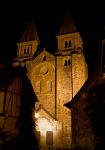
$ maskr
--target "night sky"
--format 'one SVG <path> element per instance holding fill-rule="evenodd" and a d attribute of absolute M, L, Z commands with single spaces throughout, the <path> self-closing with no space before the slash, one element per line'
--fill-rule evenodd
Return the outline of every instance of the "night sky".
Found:
<path fill-rule="evenodd" d="M 104 36 L 105 16 L 105 11 L 103 8 L 104 5 L 102 3 L 96 2 L 93 4 L 85 1 L 80 3 L 81 2 L 71 1 L 65 1 L 58 3 L 53 2 L 53 4 L 50 0 L 49 2 L 34 1 L 30 1 L 26 3 L 16 2 L 12 3 L 4 4 L 2 11 L 1 9 L 0 18 L 0 31 L 1 37 L 0 60 L 2 60 L 6 62 L 7 63 L 13 59 L 14 56 L 15 58 L 16 52 L 16 44 L 19 40 L 24 31 L 32 20 L 33 19 L 35 23 L 38 32 L 42 45 L 42 47 L 45 47 L 48 51 L 52 51 L 51 52 L 56 50 L 56 36 L 63 22 L 65 16 L 69 13 L 71 13 L 71 15 L 76 25 L 76 26 L 82 37 L 84 45 L 84 52 L 89 69 L 89 75 L 91 76 L 100 65 L 101 49 L 101 40 Z"/>

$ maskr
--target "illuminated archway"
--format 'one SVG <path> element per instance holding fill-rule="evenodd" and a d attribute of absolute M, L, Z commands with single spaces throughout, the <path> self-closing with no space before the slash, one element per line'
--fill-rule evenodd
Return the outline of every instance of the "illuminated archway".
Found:
<path fill-rule="evenodd" d="M 40 131 L 41 135 L 45 136 L 47 131 L 53 131 L 54 133 L 55 129 L 55 124 L 53 123 L 49 120 L 45 118 L 38 118 L 37 123 L 36 121 L 37 126 L 36 124 L 36 130 L 39 131 Z"/>

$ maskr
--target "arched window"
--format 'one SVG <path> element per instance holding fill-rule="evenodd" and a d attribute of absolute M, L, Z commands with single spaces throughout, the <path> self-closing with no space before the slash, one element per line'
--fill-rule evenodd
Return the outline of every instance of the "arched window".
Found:
<path fill-rule="evenodd" d="M 29 46 L 27 49 L 27 54 L 29 54 Z"/>
<path fill-rule="evenodd" d="M 70 58 L 68 61 L 68 65 L 70 65 Z"/>
<path fill-rule="evenodd" d="M 67 66 L 67 60 L 65 60 L 64 65 L 65 66 Z"/>
<path fill-rule="evenodd" d="M 67 41 L 65 41 L 65 48 L 67 48 Z"/>
<path fill-rule="evenodd" d="M 71 41 L 69 41 L 69 47 L 71 47 Z"/>
<path fill-rule="evenodd" d="M 46 61 L 46 56 L 44 56 L 43 59 L 43 61 Z"/>
<path fill-rule="evenodd" d="M 26 48 L 24 48 L 24 54 L 26 54 Z"/>

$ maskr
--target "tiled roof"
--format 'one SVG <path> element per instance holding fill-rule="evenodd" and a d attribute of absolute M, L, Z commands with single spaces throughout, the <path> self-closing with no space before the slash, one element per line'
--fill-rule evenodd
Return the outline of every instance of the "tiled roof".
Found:
<path fill-rule="evenodd" d="M 19 43 L 24 42 L 30 41 L 37 40 L 38 43 L 40 43 L 39 37 L 37 32 L 36 29 L 34 22 L 32 21 L 26 29 L 19 41 Z"/>
<path fill-rule="evenodd" d="M 77 29 L 72 18 L 70 14 L 69 15 L 68 14 L 64 20 L 63 25 L 62 25 L 58 34 L 59 35 L 64 34 L 77 32 Z"/>

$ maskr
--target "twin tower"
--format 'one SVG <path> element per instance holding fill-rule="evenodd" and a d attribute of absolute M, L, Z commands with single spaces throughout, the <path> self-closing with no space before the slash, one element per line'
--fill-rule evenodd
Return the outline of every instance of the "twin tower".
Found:
<path fill-rule="evenodd" d="M 71 111 L 63 105 L 68 102 L 69 102 L 80 89 L 88 78 L 88 68 L 84 57 L 83 50 L 83 42 L 79 32 L 78 32 L 76 27 L 70 15 L 66 16 L 57 36 L 56 35 L 57 41 L 57 48 L 55 53 L 51 53 L 45 49 L 39 52 L 37 48 L 40 43 L 40 40 L 33 20 L 29 25 L 25 31 L 17 44 L 17 57 L 12 65 L 16 66 L 21 64 L 22 66 L 26 65 L 27 71 L 27 76 L 29 77 L 38 100 L 35 105 L 35 117 L 37 118 L 36 127 L 36 133 L 38 141 L 38 146 L 42 149 L 52 149 L 56 148 L 63 149 L 70 149 L 72 146 L 72 138 L 77 135 L 72 135 L 73 128 L 72 123 L 73 119 L 71 115 Z"/>

